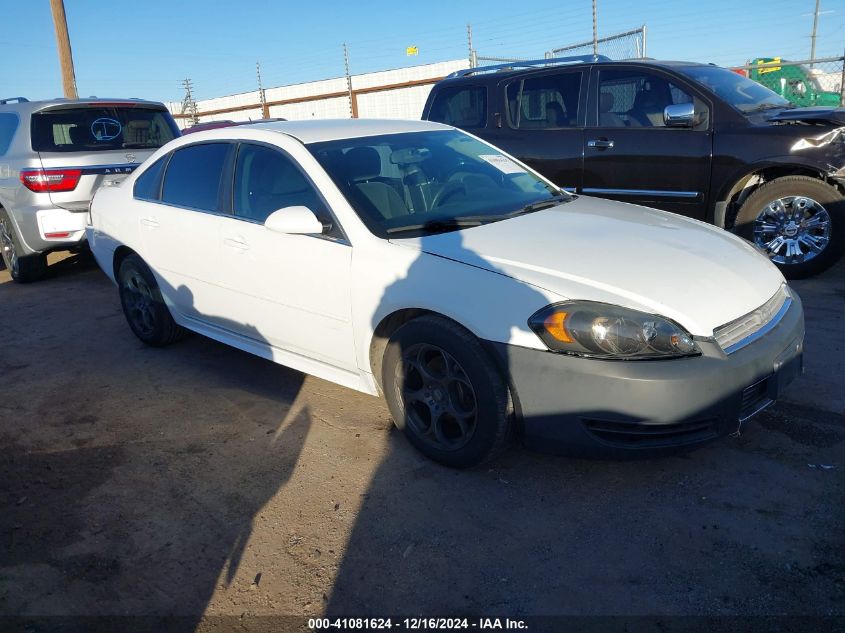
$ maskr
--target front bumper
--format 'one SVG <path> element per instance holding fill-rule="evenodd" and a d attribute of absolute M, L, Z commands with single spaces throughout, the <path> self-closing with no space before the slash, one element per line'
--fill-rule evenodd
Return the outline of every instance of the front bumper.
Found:
<path fill-rule="evenodd" d="M 681 359 L 646 361 L 611 361 L 590 359 L 496 343 L 489 344 L 505 375 L 509 376 L 526 446 L 542 451 L 574 454 L 617 455 L 655 451 L 699 444 L 738 431 L 749 418 L 776 400 L 786 385 L 802 371 L 804 327 L 803 311 L 800 300 L 795 296 L 792 305 L 775 327 L 760 339 L 727 356 L 714 341 L 699 341 L 702 356 Z"/>

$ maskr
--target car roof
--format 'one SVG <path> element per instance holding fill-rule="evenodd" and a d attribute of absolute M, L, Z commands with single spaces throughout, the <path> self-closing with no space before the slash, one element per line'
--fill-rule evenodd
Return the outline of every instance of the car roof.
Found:
<path fill-rule="evenodd" d="M 459 71 L 446 78 L 443 82 L 449 82 L 487 80 L 499 81 L 500 79 L 535 72 L 556 69 L 581 68 L 594 65 L 601 66 L 611 64 L 616 65 L 673 67 L 677 68 L 712 65 L 696 62 L 673 60 L 658 60 L 646 58 L 638 58 L 634 59 L 612 60 L 609 59 L 594 61 L 543 65 L 543 60 L 539 60 L 520 67 L 520 62 L 514 62 L 514 68 L 509 68 L 506 63 L 488 67 L 481 67 Z"/>
<path fill-rule="evenodd" d="M 30 101 L 22 97 L 12 97 L 10 98 L 0 98 L 0 110 L 10 110 L 23 113 L 30 113 L 48 109 L 57 109 L 73 107 L 78 105 L 85 106 L 125 105 L 154 107 L 160 109 L 165 107 L 163 103 L 136 98 L 105 98 L 93 97 L 73 99 L 60 98 Z"/>
<path fill-rule="evenodd" d="M 247 128 L 267 130 L 285 134 L 293 137 L 306 144 L 324 141 L 402 133 L 454 129 L 452 126 L 420 120 L 365 119 L 322 119 L 320 120 L 257 122 L 243 126 L 224 128 L 231 132 L 236 132 L 238 128 Z M 199 132 L 198 135 L 206 132 Z"/>

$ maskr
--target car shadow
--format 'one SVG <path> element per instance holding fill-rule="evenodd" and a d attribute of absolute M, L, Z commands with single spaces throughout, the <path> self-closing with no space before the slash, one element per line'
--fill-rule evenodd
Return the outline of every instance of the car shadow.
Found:
<path fill-rule="evenodd" d="M 0 388 L 8 394 L 0 410 L 20 424 L 0 423 L 4 449 L 0 453 L 0 540 L 0 615 L 23 616 L 16 622 L 29 631 L 77 630 L 196 630 L 214 593 L 260 583 L 261 577 L 245 579 L 238 574 L 259 511 L 287 484 L 296 468 L 312 424 L 310 408 L 296 401 L 305 377 L 300 373 L 196 335 L 162 350 L 146 347 L 131 334 L 118 305 L 92 301 L 97 293 L 62 293 L 56 297 L 58 313 L 66 303 L 84 311 L 85 318 L 61 323 L 42 315 L 31 288 L 25 292 L 8 282 L 0 325 L 6 331 L 21 331 L 20 319 L 30 319 L 28 327 L 54 333 L 5 345 L 0 363 Z M 50 360 L 61 347 L 62 372 L 45 372 L 34 359 Z M 127 613 L 168 617 L 159 627 L 133 618 L 111 618 Z M 45 570 L 51 597 L 47 597 L 29 570 Z M 188 288 L 164 289 L 189 299 Z M 59 274 L 69 274 L 76 262 L 61 265 Z M 247 332 L 254 341 L 265 341 L 255 328 Z M 218 326 L 226 327 L 226 320 L 215 316 Z"/>

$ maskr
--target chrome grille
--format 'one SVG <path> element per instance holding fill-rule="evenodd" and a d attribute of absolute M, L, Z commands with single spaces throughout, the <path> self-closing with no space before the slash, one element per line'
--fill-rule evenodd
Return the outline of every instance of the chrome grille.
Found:
<path fill-rule="evenodd" d="M 757 338 L 779 322 L 791 303 L 791 299 L 787 285 L 783 284 L 779 289 L 768 301 L 758 308 L 743 316 L 719 327 L 714 330 L 714 337 L 723 350 L 729 354 L 740 349 Z"/>

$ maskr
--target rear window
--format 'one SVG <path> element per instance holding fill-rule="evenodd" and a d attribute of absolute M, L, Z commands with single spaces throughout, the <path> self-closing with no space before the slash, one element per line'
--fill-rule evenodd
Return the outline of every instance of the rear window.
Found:
<path fill-rule="evenodd" d="M 168 112 L 155 109 L 139 107 L 80 107 L 49 110 L 32 114 L 32 150 L 43 152 L 85 152 L 107 150 L 156 149 L 176 137 L 179 133 Z"/>
<path fill-rule="evenodd" d="M 465 129 L 482 128 L 486 126 L 487 97 L 485 87 L 443 87 L 435 96 L 429 114 L 430 120 Z"/>
<path fill-rule="evenodd" d="M 7 152 L 18 125 L 18 116 L 13 113 L 0 113 L 0 155 L 3 155 Z"/>

